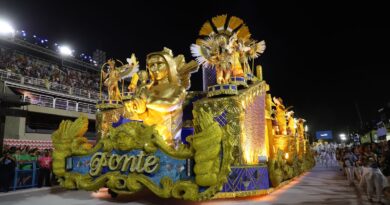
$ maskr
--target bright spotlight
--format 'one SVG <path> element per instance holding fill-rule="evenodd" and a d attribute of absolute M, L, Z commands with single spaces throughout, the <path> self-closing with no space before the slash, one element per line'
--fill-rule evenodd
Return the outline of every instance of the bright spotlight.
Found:
<path fill-rule="evenodd" d="M 12 35 L 16 32 L 15 31 L 11 24 L 8 22 L 4 20 L 0 20 L 0 34 L 5 35 Z"/>
<path fill-rule="evenodd" d="M 61 55 L 67 56 L 71 56 L 72 55 L 72 51 L 69 46 L 59 46 L 59 50 Z"/>
<path fill-rule="evenodd" d="M 305 132 L 308 132 L 308 126 L 306 124 L 304 130 L 305 128 Z"/>
<path fill-rule="evenodd" d="M 340 133 L 342 134 L 339 134 L 340 140 L 345 141 L 347 139 L 345 134 L 344 133 Z"/>

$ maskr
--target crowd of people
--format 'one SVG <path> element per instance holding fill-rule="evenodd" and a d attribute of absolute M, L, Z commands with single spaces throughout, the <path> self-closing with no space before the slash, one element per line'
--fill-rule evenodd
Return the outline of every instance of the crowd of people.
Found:
<path fill-rule="evenodd" d="M 99 90 L 100 75 L 96 72 L 82 72 L 74 69 L 63 67 L 62 66 L 60 70 L 60 65 L 36 58 L 20 52 L 11 49 L 0 47 L 0 70 L 5 70 L 13 73 L 35 78 L 42 79 L 46 80 L 51 83 L 56 83 L 86 90 L 95 91 Z"/>
<path fill-rule="evenodd" d="M 13 186 L 16 184 L 13 184 L 16 172 L 18 172 L 16 187 L 23 187 L 27 185 L 31 185 L 31 187 L 37 185 L 37 187 L 47 186 L 51 186 L 54 177 L 52 173 L 52 150 L 47 149 L 43 150 L 39 150 L 38 148 L 31 148 L 28 146 L 24 146 L 22 147 L 4 147 L 3 151 L 0 157 L 0 186 L 3 192 L 7 192 L 11 186 Z M 33 171 L 37 177 L 37 181 L 32 181 Z"/>
<path fill-rule="evenodd" d="M 345 146 L 339 146 L 335 144 L 330 144 L 320 145 L 316 147 L 316 160 L 318 165 L 325 167 L 340 167 L 340 170 L 346 175 L 348 184 L 352 186 L 356 186 L 366 193 L 367 197 L 370 202 L 377 202 L 384 203 L 384 201 L 390 199 L 390 186 L 389 182 L 390 178 L 390 141 L 379 143 L 366 143 L 361 145 Z"/>

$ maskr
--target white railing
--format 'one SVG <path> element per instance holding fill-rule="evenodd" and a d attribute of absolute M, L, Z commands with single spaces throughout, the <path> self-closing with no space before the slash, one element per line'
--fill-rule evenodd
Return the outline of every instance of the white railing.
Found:
<path fill-rule="evenodd" d="M 48 90 L 55 91 L 72 95 L 80 96 L 83 97 L 96 100 L 100 97 L 98 92 L 90 91 L 61 84 L 50 82 L 46 80 L 25 76 L 0 69 L 0 80 L 5 80 L 21 84 L 37 87 Z M 105 98 L 108 96 L 104 95 L 102 96 Z"/>
<path fill-rule="evenodd" d="M 34 105 L 38 105 L 39 106 L 52 108 L 66 110 L 70 111 L 74 111 L 88 113 L 92 114 L 96 113 L 96 108 L 94 104 L 91 104 L 79 102 L 76 101 L 59 98 L 33 93 L 27 93 L 22 97 L 23 102 L 28 102 Z"/>

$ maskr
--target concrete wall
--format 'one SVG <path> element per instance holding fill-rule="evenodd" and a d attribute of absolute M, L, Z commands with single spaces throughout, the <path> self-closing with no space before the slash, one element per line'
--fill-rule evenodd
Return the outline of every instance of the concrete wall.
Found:
<path fill-rule="evenodd" d="M 18 117 L 6 116 L 5 120 L 4 135 L 5 138 L 18 139 L 22 139 L 45 140 L 50 140 L 51 134 L 31 133 L 25 133 L 26 127 L 26 117 Z M 77 112 L 73 111 L 69 111 L 58 109 L 43 107 L 35 105 L 28 105 L 21 109 L 29 110 L 27 111 L 32 112 L 61 116 L 78 118 L 81 115 L 85 115 L 91 120 L 95 120 L 95 115 L 91 114 Z"/>
<path fill-rule="evenodd" d="M 5 122 L 4 133 L 5 138 L 19 139 L 23 138 L 25 134 L 26 118 L 24 117 L 18 117 L 6 116 Z"/>
<path fill-rule="evenodd" d="M 24 137 L 19 139 L 28 139 L 32 140 L 30 139 L 37 140 L 51 140 L 51 134 L 47 134 L 33 133 L 25 133 Z"/>
<path fill-rule="evenodd" d="M 26 118 L 22 117 L 14 117 L 8 116 L 6 117 L 5 126 L 5 138 L 17 139 L 21 139 L 42 140 L 50 140 L 51 134 L 33 133 L 27 133 L 25 132 L 26 124 Z"/>

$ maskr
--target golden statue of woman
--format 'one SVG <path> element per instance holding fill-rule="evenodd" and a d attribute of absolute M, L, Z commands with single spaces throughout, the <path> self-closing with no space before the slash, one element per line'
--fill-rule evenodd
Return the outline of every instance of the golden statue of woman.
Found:
<path fill-rule="evenodd" d="M 181 55 L 174 57 L 171 50 L 164 48 L 164 51 L 151 53 L 147 57 L 147 69 L 149 73 L 150 83 L 145 88 L 143 93 L 139 93 L 131 100 L 125 103 L 126 110 L 125 117 L 135 120 L 140 120 L 147 125 L 154 125 L 160 134 L 163 136 L 167 143 L 172 144 L 173 140 L 180 136 L 181 132 L 182 118 L 182 107 L 186 94 L 186 89 L 190 86 L 189 77 L 191 72 L 195 71 L 198 67 L 197 63 L 193 61 L 186 63 L 183 55 Z"/>

